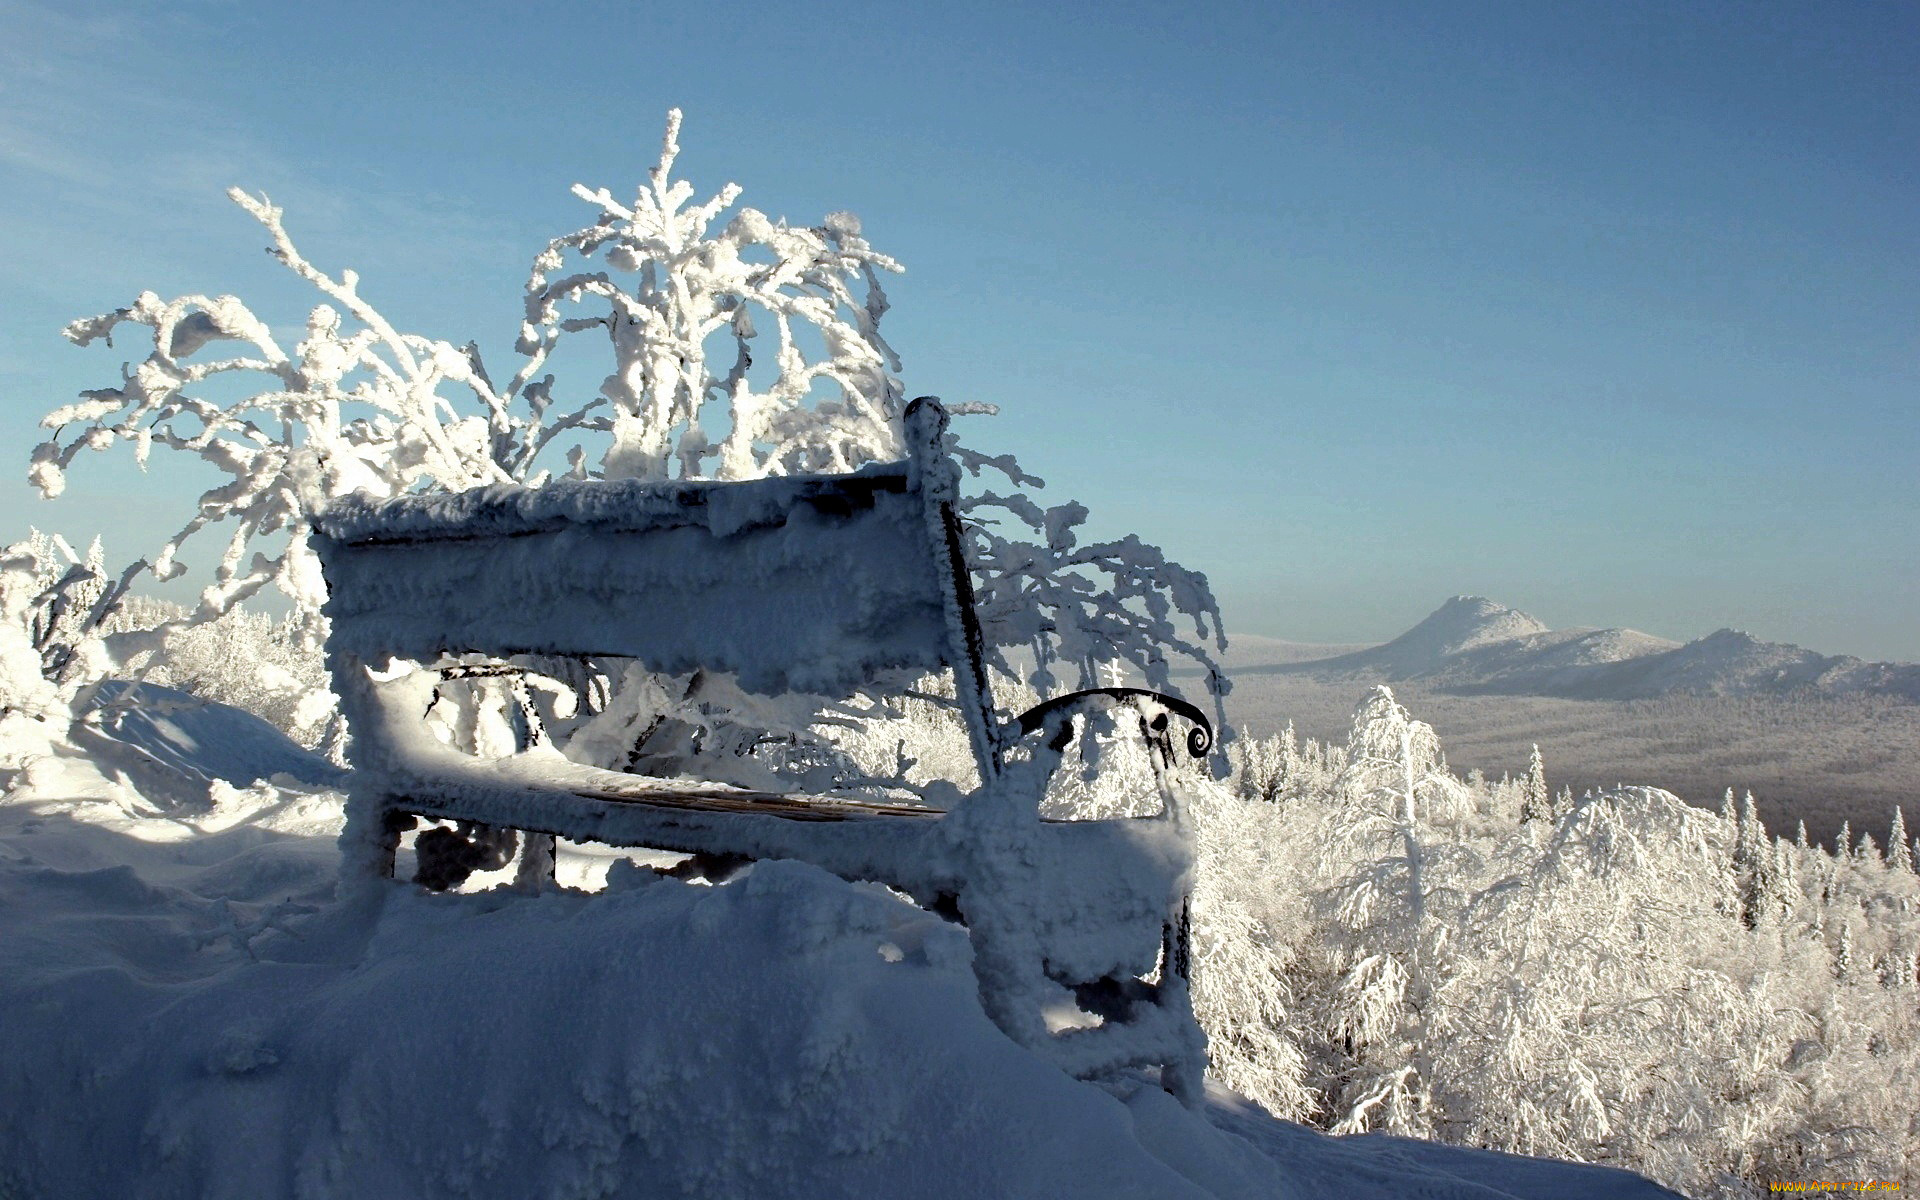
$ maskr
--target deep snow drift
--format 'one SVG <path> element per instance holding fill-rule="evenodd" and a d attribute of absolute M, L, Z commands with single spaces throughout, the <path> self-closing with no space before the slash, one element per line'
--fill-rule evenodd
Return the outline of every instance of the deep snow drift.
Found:
<path fill-rule="evenodd" d="M 848 884 L 803 864 L 764 862 L 726 886 L 689 885 L 615 859 L 601 894 L 436 896 L 396 886 L 377 910 L 332 903 L 340 804 L 324 768 L 289 745 L 270 755 L 244 713 L 176 704 L 169 715 L 120 726 L 145 746 L 98 734 L 82 749 L 14 721 L 4 727 L 0 850 L 0 1195 L 11 1197 L 542 1196 L 1228 1196 L 1623 1197 L 1671 1195 L 1621 1172 L 1382 1138 L 1332 1139 L 1274 1119 L 1221 1090 L 1191 1113 L 1143 1078 L 1103 1088 L 1076 1082 L 1011 1044 L 981 1013 L 963 933 L 878 887 Z M 205 767 L 246 775 L 251 760 L 293 764 L 269 782 L 240 787 Z"/>

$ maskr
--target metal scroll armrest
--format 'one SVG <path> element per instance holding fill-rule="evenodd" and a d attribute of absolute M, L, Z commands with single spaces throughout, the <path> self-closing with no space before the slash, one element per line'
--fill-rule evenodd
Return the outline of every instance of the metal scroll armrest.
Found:
<path fill-rule="evenodd" d="M 1169 717 L 1177 715 L 1190 723 L 1185 740 L 1188 752 L 1195 758 L 1203 758 L 1214 745 L 1214 731 L 1202 710 L 1180 698 L 1139 688 L 1110 687 L 1084 690 L 1053 698 L 1026 711 L 1015 720 L 1020 736 L 1043 733 L 1045 748 L 1059 755 L 1073 737 L 1072 717 L 1086 711 L 1102 711 L 1120 707 L 1133 707 L 1140 715 L 1141 732 L 1160 752 L 1161 766 L 1172 767 L 1174 760 Z"/>

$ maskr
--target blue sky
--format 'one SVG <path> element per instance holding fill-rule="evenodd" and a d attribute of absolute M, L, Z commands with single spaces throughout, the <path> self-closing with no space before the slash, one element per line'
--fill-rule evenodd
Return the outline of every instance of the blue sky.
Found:
<path fill-rule="evenodd" d="M 140 479 L 125 452 L 83 459 L 63 500 L 41 503 L 21 480 L 40 414 L 118 376 L 120 351 L 67 346 L 60 325 L 129 301 L 138 291 L 239 293 L 272 323 L 297 328 L 313 300 L 261 255 L 262 235 L 222 194 L 232 183 L 271 195 L 310 259 L 361 271 L 364 291 L 402 328 L 481 346 L 506 363 L 528 260 L 546 240 L 586 220 L 572 182 L 628 191 L 654 157 L 666 108 L 686 109 L 680 172 L 704 193 L 737 180 L 748 204 L 802 223 L 851 208 L 876 247 L 905 261 L 886 326 L 910 392 L 1002 404 L 1003 416 L 968 426 L 975 446 L 1016 452 L 1054 499 L 1086 502 L 1098 535 L 1135 530 L 1211 578 L 1233 630 L 1313 641 L 1369 641 L 1395 635 L 1455 592 L 1484 593 L 1559 626 L 1623 624 L 1682 639 L 1729 625 L 1833 653 L 1920 660 L 1920 416 L 1920 17 L 1910 6 L 1866 4 L 815 5 L 29 4 L 0 0 L 0 438 L 17 465 L 0 484 L 9 539 L 28 525 L 105 536 L 111 559 L 147 552 L 188 516 L 202 476 L 167 468 Z"/>

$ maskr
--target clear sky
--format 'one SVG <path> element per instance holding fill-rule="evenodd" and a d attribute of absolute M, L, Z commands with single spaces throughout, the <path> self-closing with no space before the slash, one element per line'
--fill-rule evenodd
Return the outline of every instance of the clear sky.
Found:
<path fill-rule="evenodd" d="M 402 328 L 481 346 L 507 363 L 528 261 L 546 240 L 587 220 L 572 182 L 629 191 L 653 159 L 666 109 L 686 109 L 680 172 L 705 193 L 733 179 L 752 205 L 803 224 L 851 208 L 876 247 L 905 261 L 886 323 L 910 393 L 1001 403 L 1005 415 L 966 426 L 979 449 L 1015 451 L 1054 501 L 1085 501 L 1101 535 L 1135 530 L 1211 578 L 1232 630 L 1310 641 L 1373 641 L 1399 633 L 1455 592 L 1483 593 L 1558 626 L 1623 624 L 1682 639 L 1728 625 L 1828 652 L 1920 661 L 1920 8 L 1882 3 L 1306 4 L 457 4 L 0 3 L 0 436 L 5 539 L 40 527 L 106 538 L 110 560 L 146 553 L 189 516 L 202 477 L 171 469 L 140 480 L 125 450 L 79 461 L 67 499 L 45 504 L 21 480 L 40 414 L 116 377 L 124 351 L 66 345 L 58 328 L 151 291 L 240 293 L 273 325 L 298 328 L 313 298 L 275 272 L 256 226 L 222 196 L 229 184 L 269 193 L 310 259 L 361 271 L 364 292 Z"/>

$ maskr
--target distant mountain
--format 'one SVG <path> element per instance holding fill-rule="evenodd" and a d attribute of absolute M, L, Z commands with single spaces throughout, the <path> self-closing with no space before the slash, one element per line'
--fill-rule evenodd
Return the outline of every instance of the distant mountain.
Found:
<path fill-rule="evenodd" d="M 1533 695 L 1588 699 L 1637 699 L 1686 693 L 1727 695 L 1809 693 L 1824 695 L 1883 694 L 1920 702 L 1920 665 L 1868 662 L 1849 656 L 1824 656 L 1794 645 L 1764 642 L 1727 628 L 1685 645 L 1626 628 L 1553 630 L 1529 615 L 1481 597 L 1456 596 L 1403 635 L 1377 647 L 1317 660 L 1242 667 L 1244 673 L 1300 674 L 1319 678 L 1394 681 L 1416 680 L 1457 692 Z"/>
<path fill-rule="evenodd" d="M 1548 627 L 1531 616 L 1480 597 L 1456 596 L 1407 632 L 1382 645 L 1315 663 L 1331 672 L 1367 673 L 1376 672 L 1389 679 L 1430 678 L 1462 657 L 1549 633 Z"/>

